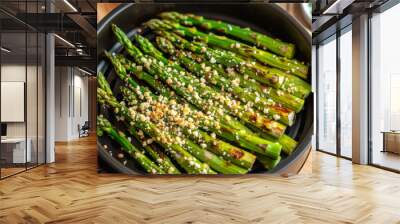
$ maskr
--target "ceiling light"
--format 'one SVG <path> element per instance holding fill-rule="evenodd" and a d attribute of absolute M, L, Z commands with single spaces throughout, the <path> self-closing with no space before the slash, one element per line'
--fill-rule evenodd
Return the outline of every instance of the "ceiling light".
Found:
<path fill-rule="evenodd" d="M 3 51 L 7 53 L 10 53 L 12 51 L 6 48 L 2 47 L 0 48 L 2 52 Z"/>
<path fill-rule="evenodd" d="M 333 9 L 336 9 L 337 5 L 340 1 L 341 0 L 337 0 L 325 10 L 324 11 L 322 14 L 326 14 L 331 13 L 332 8 Z"/>
<path fill-rule="evenodd" d="M 78 67 L 78 71 L 79 70 L 84 73 L 90 76 L 93 74 L 83 69 Z"/>
<path fill-rule="evenodd" d="M 56 34 L 53 35 L 58 38 L 58 39 L 62 41 L 66 44 L 73 48 L 75 48 L 75 45 L 65 39 L 60 36 Z"/>
<path fill-rule="evenodd" d="M 326 15 L 331 14 L 336 14 L 334 15 L 341 14 L 342 14 L 344 9 L 346 8 L 354 2 L 356 0 L 337 0 L 331 4 L 327 9 L 326 8 L 322 14 Z"/>
<path fill-rule="evenodd" d="M 78 12 L 78 10 L 67 0 L 63 0 L 65 4 L 67 4 L 74 12 Z"/>

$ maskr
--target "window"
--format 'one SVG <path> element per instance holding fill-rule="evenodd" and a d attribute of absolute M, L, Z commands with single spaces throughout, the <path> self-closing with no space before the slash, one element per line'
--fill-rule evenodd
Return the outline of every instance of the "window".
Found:
<path fill-rule="evenodd" d="M 345 157 L 352 158 L 352 38 L 351 25 L 342 32 L 340 39 L 340 155 Z"/>
<path fill-rule="evenodd" d="M 400 32 L 394 27 L 398 27 L 398 23 L 400 20 L 400 5 L 397 5 L 381 13 L 373 15 L 371 19 L 371 71 L 370 84 L 371 88 L 370 107 L 370 139 L 372 143 L 370 154 L 370 159 L 373 164 L 400 171 L 400 100 L 398 96 L 400 95 L 400 67 L 398 57 L 398 53 L 400 49 L 398 42 L 400 38 Z"/>
<path fill-rule="evenodd" d="M 336 116 L 336 75 L 337 77 L 336 68 L 336 37 L 332 37 L 331 40 L 319 46 L 318 51 L 318 82 L 317 86 L 318 102 L 318 140 L 318 149 L 324 151 L 332 153 L 336 153 Z"/>

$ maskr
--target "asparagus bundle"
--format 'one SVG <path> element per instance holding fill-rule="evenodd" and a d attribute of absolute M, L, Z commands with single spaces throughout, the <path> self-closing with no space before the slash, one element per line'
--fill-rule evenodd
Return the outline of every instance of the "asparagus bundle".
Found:
<path fill-rule="evenodd" d="M 135 127 L 141 130 L 154 139 L 174 158 L 183 169 L 190 174 L 215 174 L 216 172 L 209 167 L 209 165 L 201 162 L 189 152 L 187 150 L 184 146 L 173 141 L 175 137 L 158 129 L 155 125 L 148 121 L 138 114 L 132 114 L 129 109 L 124 103 L 120 103 L 113 95 L 108 83 L 103 75 L 100 72 L 97 77 L 99 86 L 97 90 L 97 99 L 99 103 L 115 111 L 120 119 L 128 123 L 131 127 Z M 194 150 L 199 150 L 199 154 L 204 154 L 204 150 L 194 148 Z"/>
<path fill-rule="evenodd" d="M 235 165 L 225 160 L 211 152 L 205 149 L 208 145 L 198 145 L 183 136 L 179 132 L 173 135 L 169 134 L 164 141 L 161 136 L 159 141 L 172 142 L 174 141 L 183 146 L 188 152 L 201 161 L 208 165 L 214 170 L 221 173 L 226 174 L 243 174 L 248 172 L 248 170 L 241 167 Z M 121 88 L 125 99 L 131 107 L 129 109 L 131 114 L 138 114 L 140 120 L 144 120 L 150 124 L 157 126 L 160 130 L 170 131 L 170 127 L 165 125 L 165 127 L 161 122 L 155 123 L 154 121 L 159 119 L 154 119 L 154 117 L 160 116 L 156 113 L 166 108 L 161 105 L 157 105 L 159 110 L 154 111 L 148 110 L 150 109 L 142 106 L 145 104 L 140 104 L 142 108 L 139 110 L 135 110 L 135 105 L 137 105 L 137 100 L 134 92 L 127 88 Z M 175 115 L 171 112 L 170 115 L 173 116 Z M 243 157 L 241 154 L 237 157 Z M 168 111 L 176 111 L 174 110 L 166 110 Z M 221 145 L 219 142 L 218 144 L 220 147 Z M 139 97 L 143 95 L 139 95 Z"/>
<path fill-rule="evenodd" d="M 156 34 L 154 43 L 140 35 L 132 36 L 138 47 L 133 44 L 123 31 L 113 24 L 112 29 L 117 39 L 123 46 L 128 55 L 106 53 L 123 85 L 120 89 L 119 94 L 115 96 L 104 76 L 99 73 L 98 102 L 116 115 L 116 119 L 126 125 L 128 135 L 134 138 L 133 142 L 120 131 L 116 131 L 119 138 L 103 130 L 98 134 L 106 133 L 122 146 L 121 139 L 125 139 L 129 150 L 140 148 L 140 153 L 147 159 L 145 165 L 140 165 L 148 172 L 177 174 L 181 172 L 209 174 L 219 173 L 228 174 L 243 174 L 252 170 L 256 158 L 265 169 L 272 169 L 296 148 L 298 142 L 284 134 L 286 126 L 294 123 L 295 113 L 303 109 L 304 100 L 311 91 L 310 85 L 306 81 L 309 67 L 293 59 L 294 46 L 253 31 L 219 21 L 210 20 L 192 15 L 185 15 L 174 12 L 161 13 L 163 20 L 153 19 L 145 23 Z M 209 33 L 203 33 L 190 26 L 196 26 L 208 31 L 218 31 L 240 41 Z M 139 162 L 143 157 L 132 157 Z M 101 117 L 104 126 L 108 121 Z M 250 43 L 253 47 L 239 41 Z M 150 165 L 158 168 L 148 169 Z M 287 155 L 280 155 L 281 150 Z M 177 168 L 172 159 L 181 169 Z"/>
<path fill-rule="evenodd" d="M 139 150 L 134 146 L 131 143 L 125 136 L 122 132 L 118 131 L 113 127 L 112 126 L 110 122 L 102 116 L 98 116 L 97 119 L 97 135 L 102 136 L 104 132 L 108 134 L 109 136 L 120 144 L 123 150 L 130 154 L 148 173 L 157 174 L 164 174 L 165 172 L 145 155 Z"/>
<path fill-rule="evenodd" d="M 237 142 L 240 146 L 253 151 L 269 151 L 274 151 L 279 150 L 280 146 L 260 138 L 253 133 L 245 126 L 229 115 L 215 113 L 215 125 L 220 127 L 220 129 L 216 131 L 212 126 L 207 125 L 207 129 L 214 131 L 223 138 L 227 139 L 228 141 Z M 128 70 L 139 79 L 144 81 L 164 96 L 169 98 L 178 100 L 182 102 L 187 102 L 178 97 L 171 91 L 169 91 L 165 85 L 161 83 L 152 76 L 144 72 L 127 59 L 119 55 L 112 56 L 111 54 L 105 53 L 113 64 L 117 74 L 121 79 L 126 81 L 129 85 L 135 89 L 140 86 L 130 77 L 126 73 L 125 67 Z M 265 150 L 265 146 L 269 146 L 270 146 L 269 150 L 268 147 Z M 193 103 L 197 101 L 189 101 Z M 125 68 L 122 67 L 124 64 Z"/>
<path fill-rule="evenodd" d="M 178 104 L 173 100 L 169 100 L 162 97 L 155 97 L 152 99 L 143 97 L 147 92 L 143 93 L 139 91 L 134 92 L 127 88 L 122 88 L 123 93 L 128 102 L 133 102 L 131 109 L 132 108 L 140 108 L 140 112 L 146 110 L 152 122 L 154 122 L 159 127 L 169 127 L 167 128 L 181 138 L 182 132 L 192 140 L 197 142 L 201 146 L 207 147 L 212 152 L 221 156 L 231 162 L 242 167 L 249 169 L 251 168 L 255 160 L 255 156 L 243 150 L 221 140 L 216 138 L 216 136 L 214 132 L 209 135 L 205 131 L 197 130 L 199 126 L 205 123 L 211 123 L 212 120 L 204 120 L 203 114 L 196 111 L 191 111 L 187 104 Z M 274 157 L 279 157 L 279 151 L 275 154 L 270 154 L 273 152 L 268 152 L 267 154 Z M 136 100 L 141 98 L 146 101 Z"/>
<path fill-rule="evenodd" d="M 237 142 L 242 146 L 246 148 L 268 156 L 272 158 L 278 158 L 281 146 L 266 140 L 247 133 L 240 132 L 225 126 L 235 126 L 237 123 L 229 122 L 224 124 L 219 121 L 218 118 L 208 116 L 190 107 L 185 104 L 185 108 L 186 118 L 179 118 L 176 112 L 174 118 L 182 121 L 191 119 L 193 121 L 190 125 L 194 124 L 193 120 L 196 120 L 197 124 L 208 130 L 212 131 L 223 138 Z M 246 168 L 251 168 L 254 162 L 255 157 L 247 152 L 222 141 L 212 138 L 204 132 L 200 131 L 196 131 L 188 129 L 183 129 L 188 135 L 196 140 L 208 145 L 212 144 L 211 150 L 218 154 L 222 154 L 227 159 L 238 165 L 240 165 Z M 113 64 L 116 72 L 121 79 L 128 83 L 135 94 L 146 95 L 148 96 L 146 100 L 150 102 L 165 98 L 155 96 L 139 86 L 132 78 L 128 77 L 125 67 L 123 67 L 122 61 L 125 61 L 126 65 L 133 69 L 132 63 L 128 63 L 126 59 L 117 59 L 121 57 L 105 53 Z M 146 73 L 135 70 L 133 74 L 141 74 L 140 77 L 147 76 L 146 80 L 150 83 L 155 83 L 156 81 Z M 166 108 L 165 104 L 162 102 L 157 102 L 158 106 Z M 189 118 L 189 113 L 196 115 Z M 174 101 L 174 107 L 178 107 Z M 165 112 L 161 112 L 158 114 L 165 114 Z"/>
<path fill-rule="evenodd" d="M 181 72 L 177 75 L 175 70 L 167 67 L 160 61 L 150 60 L 145 57 L 141 51 L 135 47 L 123 31 L 118 28 L 117 26 L 113 25 L 112 28 L 118 39 L 124 46 L 129 54 L 131 55 L 151 73 L 156 77 L 159 76 L 179 94 L 193 104 L 201 108 L 221 115 L 225 112 L 232 113 L 232 102 L 236 103 L 233 106 L 234 110 L 232 115 L 237 116 L 246 123 L 256 128 L 258 132 L 266 132 L 269 136 L 269 140 L 282 142 L 285 153 L 289 154 L 293 151 L 297 144 L 294 140 L 287 136 L 281 134 L 283 127 L 264 118 L 258 113 L 254 113 L 253 110 L 241 112 L 245 109 L 239 105 L 236 102 L 229 99 L 221 102 L 224 103 L 228 102 L 228 106 L 219 104 L 219 108 L 214 105 L 210 98 L 214 100 L 216 103 L 220 103 L 221 99 L 225 99 L 219 93 L 205 85 L 197 80 L 193 83 L 193 79 L 189 81 L 187 88 L 182 88 L 182 82 L 187 85 L 188 81 L 185 77 L 190 75 Z M 235 128 L 240 130 L 240 133 L 245 133 L 243 125 L 236 124 Z M 200 98 L 198 92 L 203 92 L 202 97 L 207 97 L 206 100 Z M 274 131 L 265 129 L 266 126 L 274 129 Z M 173 67 L 177 69 L 177 64 L 173 64 Z M 178 67 L 179 71 L 183 68 Z M 186 76 L 182 76 L 182 74 L 186 74 Z M 262 145 L 261 141 L 258 145 Z M 216 111 L 212 108 L 217 108 Z M 257 151 L 257 149 L 253 149 L 252 150 Z M 157 53 L 159 56 L 161 53 Z M 142 58 L 139 61 L 138 58 Z M 165 58 L 164 61 L 168 61 Z M 205 93 L 209 95 L 204 95 Z"/>
<path fill-rule="evenodd" d="M 135 38 L 144 52 L 155 57 L 159 60 L 167 63 L 169 62 L 166 58 L 162 57 L 162 53 L 157 50 L 147 39 L 140 36 L 141 35 L 136 35 Z M 262 136 L 272 141 L 278 141 L 282 146 L 282 148 L 286 154 L 290 155 L 297 145 L 297 142 L 292 139 L 288 135 L 284 135 L 277 139 L 273 136 Z M 241 130 L 245 130 L 248 132 L 244 126 L 239 124 L 232 125 L 232 127 Z M 151 77 L 146 77 L 146 81 L 152 86 L 154 86 L 155 80 L 151 80 Z M 173 66 L 182 71 L 182 68 L 174 62 Z M 201 108 L 206 103 L 200 103 L 199 107 Z M 288 117 L 289 121 L 294 120 L 291 116 Z M 188 99 L 194 104 L 197 102 L 193 102 L 193 98 Z M 283 113 L 287 110 L 281 108 L 281 112 Z M 250 86 L 255 83 L 252 83 L 251 82 L 246 84 Z M 257 132 L 261 132 L 263 131 L 257 128 Z M 138 72 L 133 69 L 133 73 L 135 74 Z M 187 93 L 183 91 L 179 93 L 182 94 Z M 132 68 L 131 63 L 127 66 Z M 165 51 L 170 53 L 171 49 Z M 159 85 L 155 88 L 160 88 L 160 83 Z M 225 113 L 230 111 L 224 110 Z M 159 92 L 167 92 L 162 90 Z M 282 114 L 278 114 L 279 117 Z M 141 79 L 140 75 L 138 78 Z M 256 88 L 252 90 L 257 90 Z M 256 149 L 252 151 L 257 151 Z"/>
<path fill-rule="evenodd" d="M 275 55 L 269 52 L 261 50 L 228 38 L 224 36 L 219 36 L 212 33 L 207 34 L 197 30 L 195 27 L 187 27 L 183 26 L 178 23 L 172 21 L 166 20 L 159 20 L 153 19 L 148 22 L 151 23 L 158 23 L 159 27 L 161 27 L 167 30 L 170 30 L 182 36 L 189 37 L 198 40 L 200 40 L 208 44 L 228 50 L 235 52 L 246 57 L 251 57 L 263 63 L 274 67 L 279 68 L 298 76 L 306 80 L 308 76 L 308 66 L 301 63 L 295 60 L 289 59 Z"/>
<path fill-rule="evenodd" d="M 175 50 L 171 42 L 164 38 L 158 37 L 156 42 L 161 49 L 169 49 L 164 51 L 169 54 L 174 58 L 175 58 L 190 71 L 199 76 L 204 77 L 211 83 L 220 87 L 221 88 L 238 96 L 240 100 L 244 100 L 244 103 L 253 102 L 257 108 L 273 118 L 287 125 L 292 125 L 294 121 L 294 112 L 292 110 L 299 112 L 303 107 L 305 101 L 301 99 L 284 92 L 270 88 L 260 86 L 258 83 L 249 81 L 248 79 L 232 74 L 227 73 L 217 65 L 206 60 L 200 55 L 189 52 Z M 275 101 L 282 106 L 273 105 Z M 285 107 L 289 108 L 291 110 L 287 110 Z"/>
<path fill-rule="evenodd" d="M 152 143 L 152 139 L 150 138 L 146 139 L 142 131 L 132 127 L 133 128 L 129 128 L 129 131 L 130 135 L 134 137 L 137 142 L 143 142 L 142 147 L 145 151 L 158 165 L 165 173 L 170 174 L 180 174 L 180 172 L 165 153 L 159 149 L 158 149 L 156 145 Z"/>
<path fill-rule="evenodd" d="M 310 94 L 311 90 L 311 86 L 303 80 L 295 76 L 286 73 L 278 69 L 264 66 L 254 61 L 239 56 L 232 52 L 221 49 L 216 49 L 210 48 L 202 44 L 196 42 L 194 43 L 190 42 L 176 34 L 161 29 L 157 22 L 150 21 L 146 23 L 150 28 L 155 30 L 157 34 L 169 40 L 177 47 L 181 49 L 185 49 L 204 56 L 210 61 L 221 64 L 227 67 L 227 70 L 232 71 L 234 67 L 240 73 L 244 76 L 277 89 L 281 89 L 297 97 L 304 98 Z"/>
<path fill-rule="evenodd" d="M 284 42 L 278 39 L 275 39 L 266 35 L 259 33 L 248 28 L 244 28 L 220 21 L 213 20 L 191 14 L 181 14 L 177 12 L 165 12 L 160 14 L 160 18 L 176 21 L 184 25 L 193 26 L 197 26 L 207 30 L 213 30 L 221 32 L 232 36 L 242 40 L 253 44 L 264 49 L 285 57 L 289 58 L 293 58 L 295 51 L 295 47 L 293 44 Z"/>
<path fill-rule="evenodd" d="M 218 147 L 221 147 L 226 149 L 223 156 L 228 159 L 233 159 L 227 153 L 232 152 L 232 146 L 227 143 L 218 140 L 213 137 L 209 136 L 204 132 L 199 132 L 201 136 L 200 137 L 205 140 L 204 142 L 204 146 L 212 150 Z M 272 159 L 267 156 L 262 156 L 261 158 L 262 164 L 268 169 L 272 169 L 280 160 L 280 156 L 276 159 Z M 114 58 L 113 62 L 115 66 L 116 71 L 121 74 L 123 74 L 119 76 L 126 81 L 130 80 L 129 84 L 130 83 L 134 83 L 133 80 L 126 76 L 123 69 Z M 130 91 L 126 88 L 123 88 L 123 92 L 127 99 L 135 95 L 136 93 Z M 235 157 L 241 156 L 241 151 L 233 149 L 233 153 L 234 151 L 236 153 Z M 99 78 L 99 82 L 105 83 L 104 78 L 100 73 Z M 240 162 L 240 166 L 246 167 L 246 160 Z M 129 102 L 136 102 L 136 96 L 135 99 L 128 99 Z M 236 173 L 231 171 L 226 171 L 226 173 Z M 139 97 L 147 94 L 143 92 L 143 95 L 139 95 Z M 253 160 L 248 168 L 251 168 Z M 108 56 L 112 56 L 109 53 Z M 102 86 L 108 86 L 103 84 Z M 257 155 L 261 157 L 261 154 Z M 106 87 L 105 89 L 110 90 Z M 243 170 L 239 172 L 244 172 Z M 220 170 L 222 169 L 217 169 Z"/>
<path fill-rule="evenodd" d="M 112 26 L 114 32 L 117 37 L 118 41 L 122 43 L 129 54 L 151 74 L 159 77 L 176 91 L 178 94 L 183 95 L 189 99 L 194 99 L 199 101 L 200 107 L 204 107 L 208 108 L 217 105 L 224 108 L 234 116 L 238 117 L 242 120 L 263 130 L 270 135 L 278 138 L 282 136 L 286 128 L 284 125 L 270 119 L 255 111 L 250 105 L 251 103 L 244 106 L 239 102 L 233 99 L 227 95 L 219 92 L 205 84 L 205 80 L 198 79 L 192 75 L 183 71 L 179 72 L 174 67 L 164 63 L 152 57 L 143 54 L 139 49 L 135 47 L 123 31 L 116 26 Z M 222 114 L 222 109 L 215 112 Z"/>
<path fill-rule="evenodd" d="M 276 139 L 270 136 L 263 136 L 265 139 L 260 138 L 248 128 L 234 118 L 227 114 L 219 115 L 216 117 L 223 132 L 217 132 L 221 137 L 228 140 L 228 141 L 235 142 L 242 147 L 251 151 L 258 151 L 257 145 L 267 145 L 271 143 L 264 141 L 267 139 L 272 141 L 278 141 L 282 146 L 282 150 L 288 155 L 290 155 L 297 145 L 297 142 L 285 134 L 278 139 Z M 158 80 L 140 69 L 132 62 L 120 55 L 113 56 L 106 53 L 112 63 L 116 66 L 124 65 L 126 69 L 130 71 L 136 78 L 145 82 L 152 87 L 158 92 L 166 97 L 176 99 L 176 100 L 186 102 L 185 100 L 176 96 L 175 93 Z M 119 71 L 117 73 L 121 78 L 129 83 L 134 87 L 139 86 L 134 81 L 123 72 Z M 192 103 L 196 104 L 196 101 L 187 101 Z M 257 132 L 261 132 L 261 130 L 257 130 Z M 233 133 L 235 134 L 228 134 Z"/>
<path fill-rule="evenodd" d="M 259 109 L 271 118 L 275 120 L 278 120 L 285 124 L 292 124 L 294 120 L 294 112 L 278 106 L 273 105 L 272 100 L 264 99 L 262 95 L 266 92 L 260 89 L 248 89 L 247 87 L 243 88 L 239 87 L 241 82 L 245 83 L 249 80 L 235 80 L 239 77 L 228 76 L 220 67 L 214 66 L 214 70 L 212 70 L 213 63 L 209 63 L 210 67 L 202 64 L 201 68 L 194 60 L 189 59 L 193 54 L 184 54 L 175 50 L 173 45 L 166 39 L 159 37 L 157 39 L 157 46 L 165 52 L 171 55 L 171 59 L 176 59 L 190 71 L 202 78 L 203 72 L 208 74 L 204 76 L 207 80 L 211 78 L 211 83 L 219 86 L 227 90 L 237 96 L 243 103 L 254 102 Z M 162 56 L 149 40 L 139 35 L 135 35 L 135 38 L 138 42 L 140 47 L 145 53 L 154 57 L 158 60 L 168 63 L 168 60 Z M 293 101 L 289 100 L 285 101 L 290 105 Z M 226 77 L 223 78 L 219 76 L 218 72 Z M 174 64 L 174 67 L 177 67 L 181 70 L 182 68 L 178 67 L 179 65 Z M 257 83 L 248 83 L 249 86 Z M 285 96 L 280 98 L 285 100 Z M 303 105 L 295 105 L 301 107 Z M 257 92 L 251 92 L 254 90 Z"/>

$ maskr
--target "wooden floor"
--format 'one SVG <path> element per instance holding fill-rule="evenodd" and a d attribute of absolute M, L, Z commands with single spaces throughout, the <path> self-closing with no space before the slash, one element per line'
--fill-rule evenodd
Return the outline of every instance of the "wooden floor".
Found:
<path fill-rule="evenodd" d="M 375 150 L 373 156 L 373 163 L 378 165 L 386 167 L 397 170 L 400 170 L 400 154 L 397 154 L 389 152 L 382 152 L 378 150 Z"/>
<path fill-rule="evenodd" d="M 8 167 L 6 168 L 0 168 L 1 170 L 1 177 L 5 177 L 21 172 L 26 170 L 26 168 L 24 167 Z"/>
<path fill-rule="evenodd" d="M 131 177 L 120 175 L 97 175 L 96 170 L 95 138 L 86 139 L 68 144 L 58 144 L 56 152 L 57 160 L 55 164 L 40 167 L 0 181 L 0 223 L 153 223 L 316 223 L 400 223 L 400 175 L 371 167 L 353 165 L 348 161 L 320 153 L 314 153 L 313 174 L 296 176 L 288 178 L 269 176 L 251 176 L 219 178 L 196 177 L 190 178 L 165 178 Z"/>

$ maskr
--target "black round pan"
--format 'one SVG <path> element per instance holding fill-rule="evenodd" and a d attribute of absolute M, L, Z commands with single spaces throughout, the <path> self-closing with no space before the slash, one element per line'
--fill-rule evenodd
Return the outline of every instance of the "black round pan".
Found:
<path fill-rule="evenodd" d="M 110 83 L 112 88 L 117 92 L 121 82 L 116 76 L 112 70 L 108 61 L 104 60 L 103 51 L 120 52 L 122 51 L 121 45 L 117 43 L 111 29 L 111 24 L 116 24 L 131 36 L 140 31 L 143 22 L 155 17 L 160 13 L 164 11 L 176 11 L 184 13 L 192 13 L 205 16 L 209 18 L 217 19 L 225 21 L 245 27 L 249 27 L 257 31 L 271 35 L 296 45 L 296 59 L 310 63 L 311 59 L 311 35 L 294 19 L 278 6 L 271 4 L 169 4 L 131 4 L 123 4 L 114 10 L 100 22 L 97 33 L 98 47 L 97 55 L 99 64 L 97 68 L 98 72 L 103 72 Z M 302 112 L 298 114 L 295 124 L 287 130 L 287 134 L 296 139 L 299 143 L 297 147 L 293 153 L 278 164 L 273 170 L 267 171 L 267 173 L 282 174 L 289 174 L 298 173 L 307 158 L 310 151 L 311 138 L 313 129 L 313 97 L 311 94 L 305 102 L 305 106 Z M 117 154 L 121 153 L 120 147 L 116 145 L 106 137 L 98 138 L 98 151 L 100 158 L 113 168 L 118 172 L 130 174 L 137 174 L 144 173 L 136 165 L 134 161 L 127 156 L 122 159 L 118 158 Z M 111 120 L 115 119 L 103 108 L 98 106 L 98 113 L 102 113 Z M 261 173 L 266 171 L 256 167 L 252 173 Z M 105 149 L 104 145 L 108 145 Z"/>

